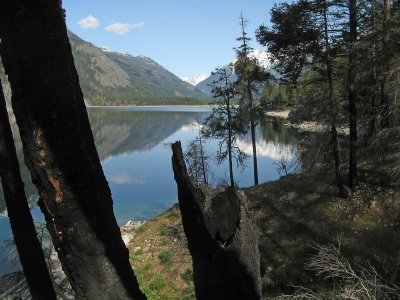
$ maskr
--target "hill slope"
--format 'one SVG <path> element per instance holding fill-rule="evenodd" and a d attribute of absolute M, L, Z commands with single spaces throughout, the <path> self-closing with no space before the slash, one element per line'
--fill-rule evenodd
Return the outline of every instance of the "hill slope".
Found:
<path fill-rule="evenodd" d="M 89 104 L 106 105 L 136 104 L 138 100 L 152 98 L 204 98 L 205 95 L 189 84 L 183 81 L 173 74 L 151 59 L 143 56 L 134 57 L 128 54 L 107 51 L 97 47 L 83 40 L 68 30 L 68 33 L 76 66 L 80 79 L 80 83 L 86 100 Z"/>

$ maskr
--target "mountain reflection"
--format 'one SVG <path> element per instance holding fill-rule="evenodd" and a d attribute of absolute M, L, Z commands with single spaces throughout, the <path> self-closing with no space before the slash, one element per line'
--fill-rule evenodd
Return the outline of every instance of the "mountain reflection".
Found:
<path fill-rule="evenodd" d="M 125 155 L 134 152 L 148 151 L 155 147 L 168 137 L 184 126 L 190 125 L 194 119 L 198 120 L 208 113 L 202 112 L 188 112 L 166 111 L 143 111 L 95 108 L 90 108 L 88 112 L 94 138 L 98 153 L 101 160 L 105 160 L 111 156 Z"/>

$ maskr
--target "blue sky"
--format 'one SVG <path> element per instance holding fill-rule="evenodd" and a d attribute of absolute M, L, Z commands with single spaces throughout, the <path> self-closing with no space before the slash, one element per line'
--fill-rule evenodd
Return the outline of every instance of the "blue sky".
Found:
<path fill-rule="evenodd" d="M 63 0 L 63 5 L 66 10 L 67 18 L 67 26 L 80 37 L 98 46 L 106 46 L 115 51 L 126 51 L 133 55 L 144 55 L 153 59 L 178 76 L 191 76 L 210 73 L 215 67 L 224 65 L 233 59 L 235 54 L 232 48 L 238 45 L 235 38 L 240 34 L 239 19 L 241 12 L 249 21 L 247 32 L 253 39 L 253 48 L 262 48 L 254 39 L 255 29 L 262 23 L 268 24 L 270 16 L 269 12 L 274 3 L 283 1 L 261 0 L 116 0 L 112 1 L 98 0 Z"/>

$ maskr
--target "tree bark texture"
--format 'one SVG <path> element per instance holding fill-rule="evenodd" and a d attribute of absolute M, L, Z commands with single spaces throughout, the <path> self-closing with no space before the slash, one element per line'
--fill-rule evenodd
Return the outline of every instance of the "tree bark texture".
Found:
<path fill-rule="evenodd" d="M 348 93 L 350 138 L 349 168 L 349 187 L 353 190 L 357 184 L 358 180 L 358 172 L 357 167 L 358 161 L 357 156 L 358 148 L 357 125 L 357 103 L 356 80 L 356 52 L 355 45 L 357 41 L 357 0 L 349 0 L 349 24 L 350 32 L 349 51 L 348 74 L 347 87 Z"/>
<path fill-rule="evenodd" d="M 9 219 L 20 260 L 28 284 L 32 299 L 56 299 L 51 279 L 45 261 L 40 242 L 39 242 L 24 189 L 24 185 L 21 176 L 15 146 L 9 121 L 3 89 L 0 80 L 0 176 L 5 198 Z"/>
<path fill-rule="evenodd" d="M 382 68 L 381 91 L 381 120 L 380 124 L 382 129 L 386 129 L 390 127 L 390 99 L 388 87 L 389 83 L 388 81 L 389 63 L 389 48 L 390 38 L 389 31 L 391 16 L 391 0 L 384 0 L 384 15 L 383 26 L 382 49 Z"/>
<path fill-rule="evenodd" d="M 193 275 L 197 300 L 229 299 L 234 300 L 248 300 L 261 299 L 260 255 L 259 257 L 257 230 L 250 217 L 247 208 L 246 197 L 241 193 L 230 187 L 225 190 L 212 192 L 208 189 L 195 187 L 187 173 L 180 142 L 172 144 L 173 156 L 172 161 L 175 178 L 178 188 L 178 196 L 183 224 L 193 262 Z"/>
<path fill-rule="evenodd" d="M 12 104 L 23 144 L 25 160 L 40 196 L 39 205 L 45 216 L 47 226 L 62 264 L 63 269 L 67 275 L 78 299 L 145 299 L 139 288 L 129 262 L 128 252 L 122 240 L 119 228 L 114 216 L 111 194 L 103 173 L 95 146 L 67 35 L 64 12 L 60 1 L 36 0 L 5 0 L 0 2 L 0 54 L 12 88 Z"/>

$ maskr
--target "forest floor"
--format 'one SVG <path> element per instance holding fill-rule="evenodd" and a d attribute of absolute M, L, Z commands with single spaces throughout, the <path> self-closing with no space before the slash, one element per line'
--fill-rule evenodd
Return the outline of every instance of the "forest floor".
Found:
<path fill-rule="evenodd" d="M 360 167 L 360 184 L 356 191 L 347 199 L 339 198 L 333 180 L 323 179 L 331 176 L 307 176 L 303 174 L 285 176 L 276 181 L 263 184 L 244 190 L 255 213 L 256 222 L 259 229 L 259 246 L 261 258 L 263 293 L 270 296 L 293 292 L 293 286 L 302 286 L 316 290 L 332 288 L 333 283 L 319 278 L 311 271 L 305 270 L 305 265 L 311 256 L 316 254 L 315 244 L 339 246 L 343 255 L 351 263 L 367 262 L 387 278 L 394 275 L 399 275 L 400 267 L 400 188 L 397 184 L 390 185 L 384 175 L 370 172 L 366 164 Z M 132 265 L 139 279 L 141 287 L 150 299 L 195 299 L 192 278 L 191 261 L 182 227 L 178 205 L 175 206 L 131 232 L 132 239 L 129 245 Z"/>

